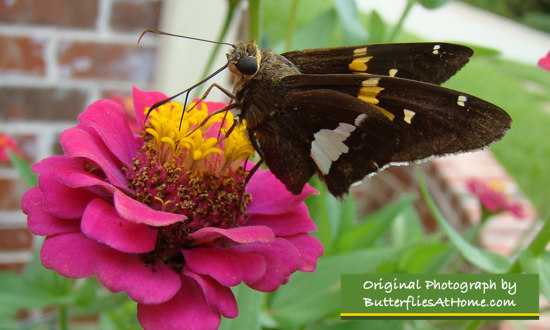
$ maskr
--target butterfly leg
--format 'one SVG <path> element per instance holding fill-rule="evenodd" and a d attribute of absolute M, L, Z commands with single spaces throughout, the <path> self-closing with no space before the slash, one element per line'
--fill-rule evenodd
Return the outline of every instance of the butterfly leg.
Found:
<path fill-rule="evenodd" d="M 185 136 L 188 136 L 192 134 L 198 129 L 204 125 L 205 125 L 208 120 L 213 116 L 220 113 L 229 111 L 230 110 L 238 107 L 239 106 L 235 103 L 233 103 L 226 106 L 211 113 L 199 124 L 190 132 Z"/>
<path fill-rule="evenodd" d="M 254 148 L 258 154 L 260 158 L 260 159 L 249 172 L 248 174 L 245 182 L 248 183 L 252 176 L 258 169 L 264 161 L 264 154 L 255 136 L 253 131 L 249 130 L 249 139 Z"/>
<path fill-rule="evenodd" d="M 230 105 L 235 99 L 235 96 L 229 91 L 216 83 L 214 83 L 209 86 L 205 92 L 199 99 L 189 110 L 189 111 L 195 108 L 197 104 L 201 102 L 206 99 L 206 98 L 212 90 L 215 87 L 231 99 Z"/>

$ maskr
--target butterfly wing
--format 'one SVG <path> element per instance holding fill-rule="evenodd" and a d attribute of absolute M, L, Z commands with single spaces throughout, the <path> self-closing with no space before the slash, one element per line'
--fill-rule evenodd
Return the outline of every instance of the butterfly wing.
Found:
<path fill-rule="evenodd" d="M 460 45 L 445 43 L 396 43 L 392 44 L 379 44 L 331 48 L 300 50 L 280 54 L 297 66 L 300 71 L 305 74 L 336 74 L 359 73 L 393 76 L 437 84 L 441 84 L 448 79 L 467 63 L 473 52 L 470 48 Z"/>
<path fill-rule="evenodd" d="M 289 90 L 280 109 L 254 133 L 258 140 L 266 162 L 274 174 L 293 192 L 300 191 L 303 186 L 316 171 L 327 184 L 329 191 L 337 197 L 347 192 L 351 184 L 388 165 L 414 162 L 433 156 L 437 156 L 479 149 L 501 138 L 512 123 L 510 117 L 499 107 L 473 96 L 438 86 L 405 79 L 382 76 L 360 75 L 296 75 L 283 78 L 281 83 Z"/>

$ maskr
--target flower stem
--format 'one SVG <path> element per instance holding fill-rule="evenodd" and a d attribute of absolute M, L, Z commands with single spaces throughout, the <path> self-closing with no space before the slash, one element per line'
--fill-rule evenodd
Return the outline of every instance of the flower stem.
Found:
<path fill-rule="evenodd" d="M 292 46 L 292 42 L 294 33 L 295 25 L 296 14 L 299 0 L 293 0 L 291 6 L 291 8 L 289 14 L 289 19 L 287 28 L 286 32 L 285 51 L 289 51 Z"/>
<path fill-rule="evenodd" d="M 259 45 L 261 45 L 261 0 L 249 0 L 249 40 L 256 40 Z"/>
<path fill-rule="evenodd" d="M 401 32 L 404 22 L 410 11 L 416 2 L 416 0 L 408 0 L 406 5 L 397 24 L 395 26 L 388 40 L 388 42 L 393 42 L 397 37 L 400 32 Z"/>
<path fill-rule="evenodd" d="M 228 31 L 230 25 L 233 19 L 235 11 L 240 1 L 228 1 L 229 5 L 224 22 L 222 29 L 216 41 L 224 41 Z M 210 72 L 212 65 L 221 45 L 220 44 L 216 44 L 213 49 L 210 55 L 207 63 L 203 72 L 202 77 L 206 77 Z"/>
<path fill-rule="evenodd" d="M 63 303 L 58 305 L 59 328 L 59 329 L 64 330 L 68 330 L 67 309 L 67 305 Z M 68 292 L 69 280 L 57 274 L 53 274 L 55 286 L 57 291 L 62 294 L 66 294 Z"/>
<path fill-rule="evenodd" d="M 68 329 L 67 314 L 67 307 L 65 304 L 61 304 L 60 306 L 59 304 L 59 329 L 63 330 L 67 330 Z"/>

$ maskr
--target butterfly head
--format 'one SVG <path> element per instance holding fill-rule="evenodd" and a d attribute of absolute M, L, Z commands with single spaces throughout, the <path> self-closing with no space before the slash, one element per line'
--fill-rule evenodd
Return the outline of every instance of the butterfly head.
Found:
<path fill-rule="evenodd" d="M 260 63 L 261 59 L 261 53 L 255 41 L 251 41 L 250 43 L 246 44 L 244 42 L 240 42 L 234 45 L 234 50 L 227 54 L 228 64 L 229 70 L 238 77 L 246 79 L 251 77 L 255 75 L 259 68 Z"/>

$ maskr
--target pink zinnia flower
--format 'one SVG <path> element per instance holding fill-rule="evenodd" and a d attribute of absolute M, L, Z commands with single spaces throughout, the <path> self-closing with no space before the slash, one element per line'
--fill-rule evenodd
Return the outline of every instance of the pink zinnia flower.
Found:
<path fill-rule="evenodd" d="M 254 151 L 241 125 L 226 138 L 222 138 L 234 121 L 231 113 L 215 115 L 199 129 L 193 130 L 212 111 L 223 107 L 221 103 L 201 103 L 195 109 L 186 111 L 180 126 L 183 106 L 173 101 L 151 112 L 147 125 L 143 127 L 145 108 L 166 97 L 158 92 L 143 92 L 134 89 L 137 124 L 141 129 L 141 135 L 133 134 L 123 110 L 114 101 L 102 100 L 93 104 L 78 117 L 79 124 L 61 134 L 60 138 L 65 154 L 44 159 L 32 168 L 39 176 L 39 185 L 25 193 L 22 202 L 23 211 L 28 215 L 28 227 L 34 234 L 46 236 L 41 251 L 41 259 L 44 266 L 70 278 L 79 278 L 95 275 L 103 285 L 113 292 L 125 291 L 127 295 L 138 303 L 138 318 L 142 326 L 149 329 L 217 328 L 221 315 L 232 319 L 238 315 L 236 301 L 229 287 L 244 283 L 253 289 L 269 292 L 286 283 L 296 270 L 312 272 L 323 250 L 319 241 L 307 233 L 316 229 L 303 202 L 315 190 L 307 185 L 301 195 L 292 195 L 269 171 L 260 170 L 253 175 L 245 188 L 246 171 L 241 165 Z"/>
<path fill-rule="evenodd" d="M 466 183 L 467 189 L 479 198 L 483 207 L 491 213 L 496 213 L 506 211 L 511 213 L 518 218 L 525 218 L 525 212 L 521 204 L 516 202 L 510 202 L 503 192 L 495 187 L 481 180 L 471 180 Z"/>
<path fill-rule="evenodd" d="M 541 58 L 538 62 L 538 65 L 542 68 L 550 71 L 550 51 L 546 56 L 546 57 Z"/>

